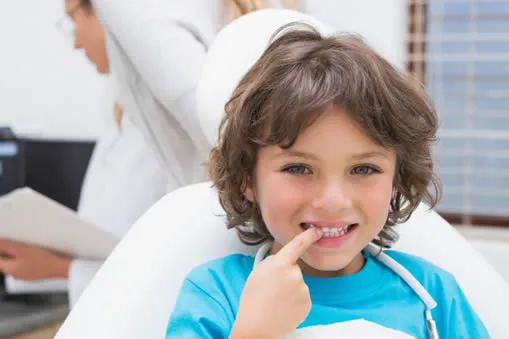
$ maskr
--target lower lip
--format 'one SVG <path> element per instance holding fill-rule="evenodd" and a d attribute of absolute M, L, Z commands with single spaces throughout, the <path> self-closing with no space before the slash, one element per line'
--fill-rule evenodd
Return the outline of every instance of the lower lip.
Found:
<path fill-rule="evenodd" d="M 351 230 L 347 233 L 343 235 L 336 237 L 323 237 L 314 244 L 318 246 L 325 248 L 335 248 L 340 247 L 346 243 L 352 236 L 358 227 L 358 225 Z"/>

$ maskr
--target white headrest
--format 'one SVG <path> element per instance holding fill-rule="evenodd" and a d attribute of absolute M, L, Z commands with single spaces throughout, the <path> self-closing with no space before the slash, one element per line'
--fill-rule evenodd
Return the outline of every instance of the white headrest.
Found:
<path fill-rule="evenodd" d="M 224 106 L 242 77 L 251 67 L 261 55 L 268 45 L 272 36 L 278 29 L 286 24 L 297 21 L 312 25 L 318 30 L 325 34 L 334 30 L 324 25 L 311 16 L 297 11 L 282 9 L 264 9 L 241 17 L 221 30 L 207 54 L 197 89 L 197 108 L 202 128 L 209 142 L 214 145 L 217 139 L 218 126 L 224 114 Z"/>
<path fill-rule="evenodd" d="M 233 253 L 253 254 L 255 250 L 241 243 L 234 230 L 227 230 L 216 192 L 210 189 L 210 183 L 203 183 L 182 188 L 170 193 L 149 210 L 134 226 L 113 252 L 79 300 L 59 332 L 55 339 L 163 339 L 168 321 L 184 278 L 192 268 L 208 260 Z M 421 256 L 443 267 L 453 273 L 473 305 L 492 333 L 493 338 L 505 338 L 509 331 L 509 322 L 504 311 L 509 303 L 509 286 L 468 243 L 460 234 L 436 213 L 427 211 L 426 206 L 422 205 L 406 224 L 400 225 L 401 238 L 398 249 Z"/>

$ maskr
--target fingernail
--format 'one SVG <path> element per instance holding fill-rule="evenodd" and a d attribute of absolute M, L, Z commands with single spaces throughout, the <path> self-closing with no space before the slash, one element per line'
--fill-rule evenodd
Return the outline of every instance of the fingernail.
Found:
<path fill-rule="evenodd" d="M 323 230 L 321 228 L 315 227 L 314 226 L 315 231 L 320 238 L 323 236 Z"/>

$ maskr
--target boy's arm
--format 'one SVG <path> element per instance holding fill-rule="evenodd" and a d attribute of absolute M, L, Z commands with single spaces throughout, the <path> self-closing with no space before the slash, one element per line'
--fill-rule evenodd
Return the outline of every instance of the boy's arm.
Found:
<path fill-rule="evenodd" d="M 166 339 L 175 338 L 228 338 L 232 325 L 232 320 L 226 311 L 222 303 L 215 297 L 196 284 L 191 279 L 186 279 L 180 292 L 179 297 L 174 308 L 168 324 L 166 335 Z"/>

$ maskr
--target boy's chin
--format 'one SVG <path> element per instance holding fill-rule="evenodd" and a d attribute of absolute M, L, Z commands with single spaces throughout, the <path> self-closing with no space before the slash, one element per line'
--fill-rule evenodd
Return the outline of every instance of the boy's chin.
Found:
<path fill-rule="evenodd" d="M 361 269 L 364 263 L 364 259 L 361 253 L 361 262 L 357 256 L 350 257 L 343 255 L 337 257 L 333 256 L 311 255 L 312 256 L 306 255 L 301 258 L 303 264 L 301 267 L 304 275 L 330 277 L 351 274 L 355 273 Z"/>
<path fill-rule="evenodd" d="M 342 260 L 331 260 L 331 258 L 323 258 L 303 257 L 302 260 L 304 264 L 303 267 L 301 266 L 302 270 L 305 275 L 318 276 L 331 276 L 342 275 L 342 271 L 347 267 L 349 263 Z"/>

